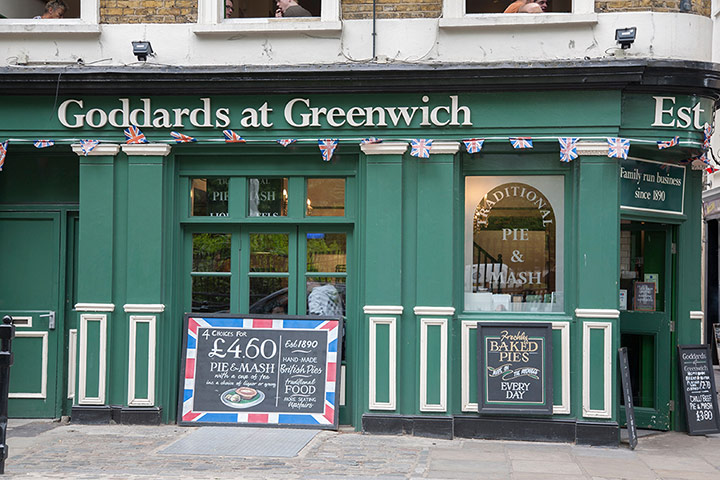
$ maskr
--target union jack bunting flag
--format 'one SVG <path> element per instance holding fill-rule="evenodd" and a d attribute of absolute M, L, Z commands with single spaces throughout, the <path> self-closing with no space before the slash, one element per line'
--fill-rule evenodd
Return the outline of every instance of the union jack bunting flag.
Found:
<path fill-rule="evenodd" d="M 480 152 L 483 146 L 485 139 L 475 138 L 470 139 L 462 141 L 465 146 L 467 152 L 471 154 Z"/>
<path fill-rule="evenodd" d="M 533 148 L 533 143 L 531 137 L 513 137 L 509 139 L 514 149 L 520 149 Z"/>
<path fill-rule="evenodd" d="M 124 133 L 127 139 L 126 144 L 140 144 L 149 143 L 145 136 L 140 130 L 137 126 L 131 126 L 125 130 Z"/>
<path fill-rule="evenodd" d="M 197 139 L 177 132 L 171 131 L 170 135 L 174 138 L 176 143 L 182 143 L 197 142 Z"/>
<path fill-rule="evenodd" d="M 371 144 L 377 144 L 382 142 L 383 140 L 379 138 L 374 137 L 371 137 L 361 140 L 360 144 L 362 145 Z"/>
<path fill-rule="evenodd" d="M 225 137 L 225 142 L 228 143 L 246 143 L 245 139 L 240 136 L 237 134 L 232 130 L 226 129 L 228 130 L 223 130 L 223 133 Z"/>
<path fill-rule="evenodd" d="M 607 138 L 608 148 L 608 157 L 614 158 L 618 158 L 627 159 L 630 143 L 630 139 L 616 138 Z"/>
<path fill-rule="evenodd" d="M 410 155 L 421 158 L 429 158 L 430 153 L 430 149 L 432 145 L 433 141 L 432 139 L 411 139 L 411 150 Z"/>
<path fill-rule="evenodd" d="M 703 141 L 703 148 L 707 150 L 710 146 L 710 139 L 712 135 L 713 131 L 713 128 L 707 123 L 705 123 L 703 129 L 704 138 Z"/>
<path fill-rule="evenodd" d="M 45 148 L 53 146 L 56 143 L 52 140 L 48 140 L 44 139 L 46 140 L 36 140 L 33 145 L 37 148 Z"/>
<path fill-rule="evenodd" d="M 333 155 L 338 143 L 338 139 L 326 139 L 324 140 L 318 140 L 319 148 L 322 155 L 323 161 L 330 161 Z"/>
<path fill-rule="evenodd" d="M 278 139 L 277 142 L 278 143 L 284 147 L 286 147 L 291 144 L 296 142 L 298 140 L 294 139 Z"/>
<path fill-rule="evenodd" d="M 91 151 L 95 149 L 99 143 L 99 141 L 97 140 L 80 140 L 80 147 L 86 157 Z"/>
<path fill-rule="evenodd" d="M 578 138 L 574 137 L 559 137 L 558 140 L 560 147 L 560 161 L 566 163 L 578 158 L 577 147 Z"/>
<path fill-rule="evenodd" d="M 658 149 L 664 149 L 669 148 L 675 146 L 679 144 L 679 136 L 675 136 L 673 139 L 665 141 L 657 141 Z"/>
<path fill-rule="evenodd" d="M 8 141 L 6 141 L 0 143 L 0 171 L 1 171 L 4 164 L 8 146 Z"/>

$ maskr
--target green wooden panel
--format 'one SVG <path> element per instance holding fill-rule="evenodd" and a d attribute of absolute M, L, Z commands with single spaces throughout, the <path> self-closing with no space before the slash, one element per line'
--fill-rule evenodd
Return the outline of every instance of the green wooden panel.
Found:
<path fill-rule="evenodd" d="M 375 355 L 375 390 L 376 394 L 375 398 L 376 402 L 382 403 L 386 403 L 390 401 L 390 351 L 391 347 L 390 342 L 390 325 L 386 324 L 378 324 L 374 326 L 376 338 L 375 351 L 370 353 Z"/>
<path fill-rule="evenodd" d="M 135 352 L 135 398 L 143 399 L 148 397 L 148 390 L 149 368 L 148 362 L 149 354 L 154 354 L 154 352 L 149 352 L 150 346 L 150 323 L 146 322 L 137 322 L 136 327 Z"/>
<path fill-rule="evenodd" d="M 557 329 L 553 329 L 552 334 L 552 343 L 553 375 L 553 405 L 562 405 L 562 389 L 563 385 L 562 368 L 562 331 Z"/>
<path fill-rule="evenodd" d="M 436 405 L 441 403 L 441 365 L 442 357 L 441 353 L 442 343 L 442 327 L 439 325 L 429 325 L 427 328 L 426 338 L 427 342 L 426 349 L 427 360 L 426 371 L 426 403 L 432 405 Z"/>
<path fill-rule="evenodd" d="M 469 329 L 468 340 L 469 344 L 468 347 L 468 362 L 469 386 L 469 403 L 478 403 L 477 364 L 477 328 Z"/>
<path fill-rule="evenodd" d="M 12 346 L 14 358 L 14 363 L 11 369 L 10 382 L 10 393 L 40 393 L 42 389 L 42 371 L 43 339 L 39 337 L 16 337 L 13 341 Z"/>
<path fill-rule="evenodd" d="M 85 333 L 87 340 L 86 365 L 86 387 L 85 396 L 92 398 L 99 397 L 99 381 L 101 368 L 100 361 L 100 341 L 102 329 L 100 321 L 86 321 L 86 326 Z"/>
<path fill-rule="evenodd" d="M 69 151 L 61 155 L 50 155 L 41 153 L 32 146 L 32 152 L 22 152 L 20 145 L 13 145 L 9 156 L 0 176 L 0 204 L 41 203 L 77 203 L 79 187 L 78 156 Z M 53 147 L 60 149 L 64 147 Z"/>
<path fill-rule="evenodd" d="M 605 410 L 604 402 L 605 386 L 604 370 L 605 366 L 605 349 L 604 345 L 605 337 L 605 331 L 600 329 L 591 329 L 589 333 L 590 337 L 590 348 L 589 357 L 590 366 L 589 370 L 590 400 L 590 408 L 593 410 Z"/>

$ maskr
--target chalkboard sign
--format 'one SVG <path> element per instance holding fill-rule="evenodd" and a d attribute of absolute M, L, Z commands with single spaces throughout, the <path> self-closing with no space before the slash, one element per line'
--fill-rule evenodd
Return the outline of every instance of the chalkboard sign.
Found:
<path fill-rule="evenodd" d="M 490 323 L 480 322 L 477 327 L 478 395 L 479 413 L 503 413 L 552 414 L 552 325 L 548 323 Z"/>
<path fill-rule="evenodd" d="M 633 396 L 631 385 L 630 376 L 629 365 L 626 346 L 619 348 L 619 361 L 624 403 L 626 415 L 626 423 L 628 432 L 629 444 L 632 451 L 636 447 L 638 442 L 637 437 L 637 431 L 634 411 Z"/>
<path fill-rule="evenodd" d="M 214 424 L 240 424 L 290 426 L 325 429 L 336 429 L 338 424 L 338 407 L 336 403 L 341 355 L 342 318 L 337 317 L 247 316 L 186 314 L 178 424 L 183 425 Z"/>
<path fill-rule="evenodd" d="M 713 433 L 720 433 L 720 423 L 717 396 L 710 347 L 709 345 L 695 345 L 691 346 L 678 346 L 679 352 L 679 364 L 685 401 L 688 427 L 690 435 L 697 435 Z"/>
<path fill-rule="evenodd" d="M 634 310 L 639 311 L 656 311 L 656 286 L 654 282 L 635 282 L 634 287 Z"/>

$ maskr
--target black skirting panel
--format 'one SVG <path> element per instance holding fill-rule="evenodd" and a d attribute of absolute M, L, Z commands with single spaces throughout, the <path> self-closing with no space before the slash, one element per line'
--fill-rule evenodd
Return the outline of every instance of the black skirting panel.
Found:
<path fill-rule="evenodd" d="M 161 422 L 161 407 L 142 407 L 104 406 L 76 406 L 72 406 L 71 417 L 71 422 L 81 424 L 111 424 L 109 423 L 136 425 L 159 425 Z"/>

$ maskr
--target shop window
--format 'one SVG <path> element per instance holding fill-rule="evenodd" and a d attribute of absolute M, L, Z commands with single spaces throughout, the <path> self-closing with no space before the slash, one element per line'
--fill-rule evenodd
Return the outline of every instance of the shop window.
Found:
<path fill-rule="evenodd" d="M 250 313 L 273 313 L 288 314 L 289 250 L 289 235 L 285 233 L 250 233 L 250 240 L 249 298 Z"/>
<path fill-rule="evenodd" d="M 276 0 L 223 0 L 225 18 L 253 18 L 276 17 L 276 11 L 278 7 Z M 321 17 L 321 0 L 298 0 L 297 3 L 301 7 L 313 17 Z"/>
<path fill-rule="evenodd" d="M 229 195 L 228 188 L 228 177 L 222 178 L 193 178 L 191 184 L 190 200 L 192 216 L 227 216 Z"/>
<path fill-rule="evenodd" d="M 231 235 L 223 233 L 193 233 L 192 238 L 192 269 L 191 273 L 192 281 L 192 310 L 196 312 L 230 312 L 231 260 Z"/>
<path fill-rule="evenodd" d="M 307 260 L 306 267 L 306 288 L 307 310 L 308 315 L 325 315 L 332 316 L 345 315 L 345 297 L 346 291 L 347 257 L 346 235 L 342 233 L 306 233 Z"/>
<path fill-rule="evenodd" d="M 443 0 L 443 15 L 440 19 L 439 26 L 443 28 L 466 28 L 472 26 L 495 25 L 516 25 L 539 24 L 547 25 L 557 23 L 561 24 L 576 23 L 597 23 L 597 15 L 594 10 L 594 0 L 547 0 L 545 9 L 542 13 L 532 14 L 521 13 L 515 14 L 502 14 L 514 0 Z M 538 6 L 542 7 L 544 2 L 540 1 Z"/>
<path fill-rule="evenodd" d="M 556 176 L 500 177 L 474 177 L 466 177 L 464 300 L 465 311 L 524 312 L 554 312 L 563 310 L 563 252 L 564 211 L 563 178 Z"/>
<path fill-rule="evenodd" d="M 63 0 L 67 7 L 62 18 L 42 19 L 34 18 L 44 14 L 44 8 L 47 0 L 1 0 L 0 5 L 0 32 L 4 33 L 39 34 L 51 34 L 56 35 L 84 33 L 99 33 L 99 0 Z"/>
<path fill-rule="evenodd" d="M 0 5 L 0 18 L 25 19 L 34 19 L 37 17 L 43 16 L 47 0 L 4 0 Z M 80 0 L 62 0 L 67 9 L 56 9 L 56 15 L 62 13 L 64 19 L 80 18 L 81 7 Z"/>
<path fill-rule="evenodd" d="M 198 0 L 198 23 L 194 29 L 195 33 L 200 34 L 230 33 L 238 31 L 336 31 L 341 29 L 339 0 L 296 0 L 300 7 L 309 12 L 310 16 L 275 17 L 275 12 L 279 8 L 275 0 Z M 227 8 L 231 4 L 233 8 Z"/>
<path fill-rule="evenodd" d="M 306 216 L 344 216 L 345 208 L 345 180 L 341 178 L 309 178 L 307 183 Z"/>
<path fill-rule="evenodd" d="M 249 210 L 248 215 L 251 217 L 268 217 L 287 216 L 288 200 L 288 178 L 265 178 L 253 178 L 249 179 L 248 192 L 248 200 Z"/>
<path fill-rule="evenodd" d="M 513 0 L 465 0 L 465 5 L 466 13 L 470 14 L 493 13 L 503 13 L 507 7 L 513 3 Z M 572 11 L 572 0 L 537 0 L 536 3 L 541 7 L 544 13 L 562 12 L 567 13 Z"/>

